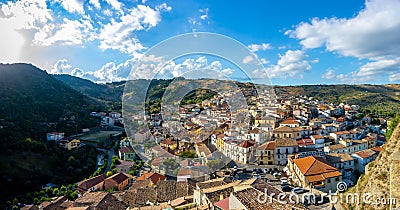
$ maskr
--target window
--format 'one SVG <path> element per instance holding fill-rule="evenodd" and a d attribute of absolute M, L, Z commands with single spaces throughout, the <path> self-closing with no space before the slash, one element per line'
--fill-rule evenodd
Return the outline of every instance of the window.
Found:
<path fill-rule="evenodd" d="M 327 182 L 327 183 L 331 183 L 331 181 L 328 177 Z"/>
<path fill-rule="evenodd" d="M 337 177 L 336 176 L 335 181 L 339 181 L 339 177 Z"/>

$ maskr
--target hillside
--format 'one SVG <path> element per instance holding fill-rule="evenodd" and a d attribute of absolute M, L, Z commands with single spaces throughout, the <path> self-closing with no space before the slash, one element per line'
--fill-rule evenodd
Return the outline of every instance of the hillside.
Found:
<path fill-rule="evenodd" d="M 379 115 L 394 116 L 394 114 L 400 112 L 400 85 L 396 84 L 390 85 L 312 85 L 290 86 L 276 86 L 275 90 L 278 95 L 285 95 L 289 96 L 304 95 L 329 102 L 330 103 L 340 103 L 357 104 L 361 106 L 363 112 L 367 113 L 373 113 Z"/>
<path fill-rule="evenodd" d="M 94 148 L 85 147 L 71 152 L 60 149 L 58 145 L 46 142 L 46 132 L 57 131 L 64 132 L 68 135 L 80 132 L 82 128 L 98 126 L 98 119 L 90 117 L 90 111 L 102 109 L 96 101 L 82 94 L 43 71 L 29 64 L 0 64 L 0 169 L 0 185 L 4 190 L 0 192 L 0 202 L 8 196 L 19 195 L 28 191 L 36 190 L 42 185 L 50 182 L 55 183 L 72 183 L 94 172 L 96 152 Z M 86 161 L 85 166 L 78 168 L 80 161 Z"/>
<path fill-rule="evenodd" d="M 372 195 L 374 199 L 377 198 L 396 198 L 396 207 L 393 205 L 392 207 L 396 208 L 400 207 L 400 175 L 400 124 L 398 124 L 387 144 L 384 145 L 382 150 L 377 158 L 374 162 L 369 163 L 366 167 L 366 174 L 360 177 L 355 187 L 351 188 L 348 192 L 353 193 L 357 192 L 360 195 L 364 195 L 368 193 Z M 389 205 L 367 205 L 365 204 L 360 206 L 360 209 L 389 209 Z M 345 209 L 356 209 L 355 205 L 345 205 Z M 393 194 L 390 197 L 390 191 Z"/>

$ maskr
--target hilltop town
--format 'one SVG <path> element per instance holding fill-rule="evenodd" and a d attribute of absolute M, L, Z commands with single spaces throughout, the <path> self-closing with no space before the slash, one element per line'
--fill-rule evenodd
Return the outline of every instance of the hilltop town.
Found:
<path fill-rule="evenodd" d="M 124 137 L 114 143 L 118 146 L 117 154 L 112 154 L 111 168 L 100 167 L 100 171 L 90 178 L 77 183 L 75 186 L 78 193 L 75 200 L 62 196 L 36 205 L 27 205 L 23 209 L 51 209 L 57 207 L 70 208 L 74 207 L 120 209 L 132 208 L 143 209 L 195 209 L 277 209 L 301 209 L 312 208 L 317 204 L 302 202 L 291 204 L 260 202 L 259 197 L 269 197 L 276 202 L 278 193 L 294 193 L 299 195 L 310 191 L 319 195 L 330 192 L 337 192 L 337 184 L 343 182 L 349 187 L 355 185 L 359 176 L 365 173 L 366 165 L 376 159 L 386 141 L 385 135 L 387 119 L 364 116 L 359 111 L 360 107 L 356 104 L 331 104 L 308 96 L 283 96 L 271 97 L 269 90 L 257 90 L 245 86 L 242 90 L 248 105 L 247 110 L 233 106 L 237 92 L 230 90 L 216 94 L 212 98 L 191 104 L 180 104 L 177 113 L 171 111 L 174 107 L 168 104 L 162 113 L 132 116 L 132 120 L 140 125 L 131 137 Z M 120 113 L 103 113 L 91 112 L 93 116 L 100 117 L 102 126 L 112 126 L 116 123 L 127 123 Z M 79 146 L 79 137 L 68 140 L 53 133 L 48 135 L 49 140 L 57 140 L 62 148 L 73 149 Z M 321 205 L 329 206 L 329 202 L 322 200 Z M 102 162 L 109 167 L 110 163 L 106 160 Z"/>

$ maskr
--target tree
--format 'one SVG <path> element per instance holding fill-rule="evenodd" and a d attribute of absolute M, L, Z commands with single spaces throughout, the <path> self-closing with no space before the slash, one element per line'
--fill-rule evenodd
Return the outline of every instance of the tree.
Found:
<path fill-rule="evenodd" d="M 106 176 L 108 177 L 113 175 L 114 174 L 110 171 L 107 171 Z"/>

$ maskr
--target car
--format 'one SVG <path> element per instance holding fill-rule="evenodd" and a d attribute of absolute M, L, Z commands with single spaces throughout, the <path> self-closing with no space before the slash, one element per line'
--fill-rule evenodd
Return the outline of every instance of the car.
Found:
<path fill-rule="evenodd" d="M 295 194 L 299 194 L 307 192 L 307 190 L 303 188 L 295 188 L 290 191 Z"/>
<path fill-rule="evenodd" d="M 258 169 L 255 171 L 259 174 L 262 174 L 263 172 L 263 170 L 259 168 L 260 169 Z"/>
<path fill-rule="evenodd" d="M 259 174 L 255 173 L 251 175 L 253 176 L 251 177 L 256 178 L 260 178 L 261 176 Z"/>
<path fill-rule="evenodd" d="M 264 168 L 263 171 L 266 175 L 267 174 L 269 173 L 269 169 L 268 168 Z"/>
<path fill-rule="evenodd" d="M 288 185 L 284 185 L 283 187 L 282 185 L 282 191 L 285 192 L 289 192 L 293 189 Z"/>
<path fill-rule="evenodd" d="M 288 182 L 288 179 L 286 177 L 282 177 L 281 179 L 280 177 L 281 182 Z"/>
<path fill-rule="evenodd" d="M 280 178 L 282 176 L 281 173 L 277 172 L 276 172 L 272 175 L 276 178 Z"/>

